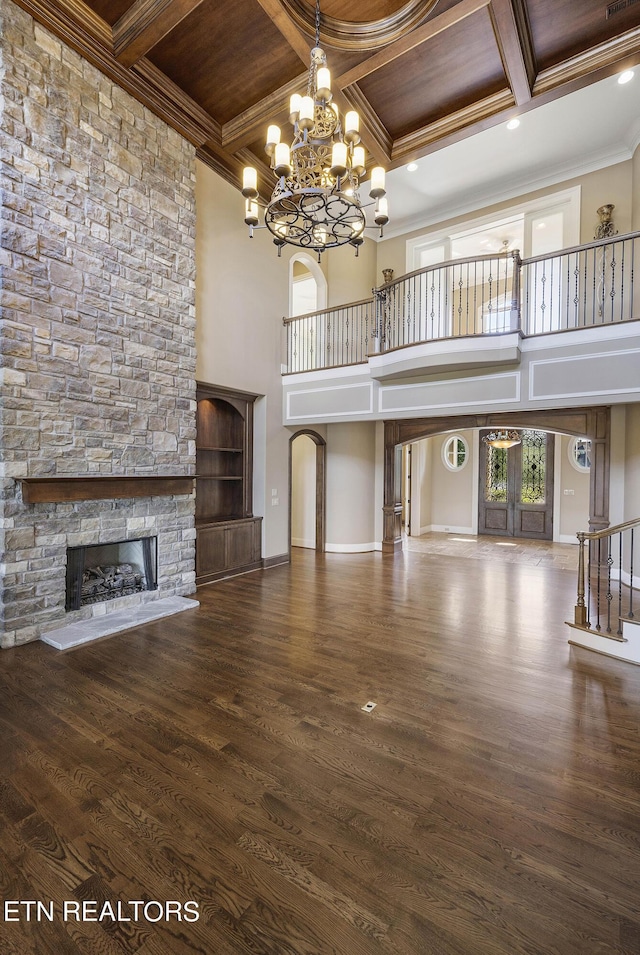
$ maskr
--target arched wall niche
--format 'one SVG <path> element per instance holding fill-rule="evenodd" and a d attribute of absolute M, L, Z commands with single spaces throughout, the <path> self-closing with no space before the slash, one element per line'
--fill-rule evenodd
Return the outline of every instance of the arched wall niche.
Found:
<path fill-rule="evenodd" d="M 590 532 L 609 527 L 610 420 L 610 407 L 593 407 L 552 410 L 524 411 L 385 421 L 383 533 L 383 553 L 394 553 L 402 550 L 401 523 L 402 508 L 401 467 L 402 446 L 431 436 L 456 430 L 495 428 L 527 428 L 562 433 L 589 438 L 592 443 L 592 458 L 590 476 Z"/>

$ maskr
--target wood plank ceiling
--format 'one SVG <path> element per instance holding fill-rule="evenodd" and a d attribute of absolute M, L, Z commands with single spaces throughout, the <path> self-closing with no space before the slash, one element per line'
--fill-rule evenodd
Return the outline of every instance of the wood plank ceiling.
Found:
<path fill-rule="evenodd" d="M 370 159 L 391 169 L 640 62 L 640 0 L 425 0 L 322 0 L 321 42 L 332 70 L 334 95 L 340 107 L 360 110 L 364 140 Z M 287 123 L 289 94 L 304 91 L 314 31 L 315 3 L 305 0 L 15 0 L 23 8 L 195 144 L 198 156 L 236 186 L 240 183 L 241 167 L 248 162 L 258 166 L 264 193 L 270 192 L 274 182 L 262 147 L 268 122 Z"/>

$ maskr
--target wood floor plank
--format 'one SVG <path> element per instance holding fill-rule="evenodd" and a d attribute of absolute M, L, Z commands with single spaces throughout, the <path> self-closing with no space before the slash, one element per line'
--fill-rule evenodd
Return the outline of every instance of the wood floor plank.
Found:
<path fill-rule="evenodd" d="M 483 541 L 483 559 L 470 543 L 452 556 L 439 539 L 433 553 L 425 547 L 391 558 L 379 554 L 323 555 L 295 550 L 290 564 L 200 588 L 198 609 L 62 653 L 38 643 L 0 653 L 0 889 L 4 897 L 121 905 L 130 918 L 132 900 L 198 902 L 200 919 L 63 921 L 57 910 L 54 922 L 0 921 L 2 955 L 354 955 L 637 955 L 640 945 L 640 668 L 568 647 L 565 625 L 576 595 L 566 553 L 522 545 L 523 563 Z M 369 698 L 378 704 L 370 715 L 360 709 Z"/>

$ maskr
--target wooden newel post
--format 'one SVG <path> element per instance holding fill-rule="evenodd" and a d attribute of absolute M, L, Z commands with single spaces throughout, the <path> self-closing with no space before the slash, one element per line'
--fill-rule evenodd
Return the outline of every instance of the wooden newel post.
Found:
<path fill-rule="evenodd" d="M 579 543 L 578 578 L 577 591 L 577 602 L 574 612 L 574 622 L 576 626 L 584 627 L 588 627 L 587 610 L 585 602 L 585 561 L 584 557 L 585 549 L 585 532 L 578 532 L 577 536 Z"/>

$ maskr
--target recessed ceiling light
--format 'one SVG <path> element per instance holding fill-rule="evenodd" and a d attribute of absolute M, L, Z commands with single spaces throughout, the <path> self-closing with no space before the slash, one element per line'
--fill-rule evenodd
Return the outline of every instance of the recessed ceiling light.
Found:
<path fill-rule="evenodd" d="M 410 162 L 406 167 L 407 171 L 412 172 L 416 171 L 418 168 L 418 164 L 414 162 Z"/>
<path fill-rule="evenodd" d="M 507 128 L 508 130 L 512 130 L 516 129 L 520 125 L 520 121 L 518 118 L 514 118 L 507 123 Z"/>
<path fill-rule="evenodd" d="M 618 78 L 618 84 L 623 85 L 629 82 L 634 76 L 634 70 L 627 70 L 622 73 Z"/>

